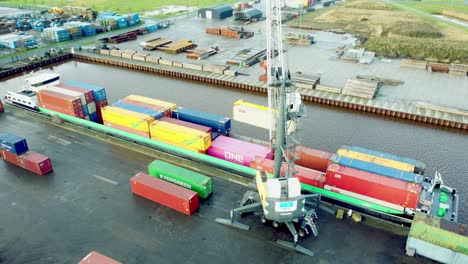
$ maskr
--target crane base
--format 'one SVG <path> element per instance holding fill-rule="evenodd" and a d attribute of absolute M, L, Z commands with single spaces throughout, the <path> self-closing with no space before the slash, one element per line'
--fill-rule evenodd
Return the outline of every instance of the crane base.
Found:
<path fill-rule="evenodd" d="M 233 227 L 244 230 L 248 231 L 249 229 L 250 231 L 250 226 L 243 224 L 239 222 L 235 222 L 228 219 L 226 219 L 216 218 L 215 221 L 222 224 Z"/>
<path fill-rule="evenodd" d="M 276 243 L 285 248 L 291 250 L 307 255 L 312 257 L 314 256 L 314 252 L 306 248 L 299 245 L 294 245 L 294 243 L 282 240 L 277 240 Z"/>

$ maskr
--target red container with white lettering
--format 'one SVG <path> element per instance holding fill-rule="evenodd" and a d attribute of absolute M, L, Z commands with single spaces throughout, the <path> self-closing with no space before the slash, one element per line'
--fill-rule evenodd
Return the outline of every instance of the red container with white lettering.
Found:
<path fill-rule="evenodd" d="M 195 192 L 157 178 L 141 172 L 130 179 L 131 188 L 133 193 L 183 213 L 191 216 L 199 207 L 198 194 Z"/>
<path fill-rule="evenodd" d="M 86 257 L 81 260 L 78 264 L 123 264 L 104 255 L 94 251 L 91 251 Z"/>
<path fill-rule="evenodd" d="M 260 145 L 236 139 L 220 135 L 216 139 L 212 141 L 211 147 L 207 150 L 207 154 L 211 156 L 231 162 L 243 165 L 249 167 L 251 162 L 256 157 L 262 158 L 273 159 L 273 150 L 265 146 Z"/>

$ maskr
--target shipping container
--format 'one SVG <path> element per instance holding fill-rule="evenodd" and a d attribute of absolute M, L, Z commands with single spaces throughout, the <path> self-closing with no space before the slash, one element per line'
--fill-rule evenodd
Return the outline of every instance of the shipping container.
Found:
<path fill-rule="evenodd" d="M 185 121 L 179 120 L 174 118 L 166 117 L 165 120 L 174 124 L 182 126 L 191 128 L 197 130 L 207 133 L 211 134 L 212 132 L 212 128 L 210 127 L 197 124 Z"/>
<path fill-rule="evenodd" d="M 108 99 L 106 93 L 105 88 L 94 85 L 87 84 L 76 81 L 66 81 L 63 83 L 70 85 L 79 87 L 91 90 L 93 91 L 94 98 L 96 102 L 100 102 Z"/>
<path fill-rule="evenodd" d="M 125 98 L 119 101 L 121 102 L 138 106 L 154 110 L 155 111 L 162 112 L 164 116 L 169 117 L 171 117 L 172 113 L 171 115 L 172 110 L 166 107 L 156 105 L 147 103 L 140 101 Z"/>
<path fill-rule="evenodd" d="M 220 135 L 213 141 L 211 147 L 208 149 L 207 154 L 214 157 L 249 167 L 252 160 L 256 157 L 271 159 L 273 159 L 273 150 L 267 147 L 252 143 Z"/>
<path fill-rule="evenodd" d="M 94 251 L 91 252 L 78 263 L 81 264 L 121 264 L 123 263 L 114 260 L 106 256 Z"/>
<path fill-rule="evenodd" d="M 332 158 L 332 163 L 338 164 L 356 169 L 373 173 L 386 176 L 392 178 L 405 181 L 412 183 L 421 184 L 423 180 L 423 176 L 421 175 L 399 170 L 391 168 L 376 164 L 341 156 L 335 154 Z"/>
<path fill-rule="evenodd" d="M 61 88 L 70 90 L 81 93 L 85 95 L 86 104 L 90 104 L 90 103 L 94 102 L 94 95 L 92 90 L 66 84 L 62 84 L 64 83 L 57 85 L 56 86 Z"/>
<path fill-rule="evenodd" d="M 177 106 L 176 104 L 160 100 L 137 95 L 131 95 L 126 97 L 126 99 L 129 99 L 139 101 L 150 104 L 154 105 L 161 106 L 167 109 L 170 109 L 171 112 L 171 114 L 173 110 L 177 108 Z"/>
<path fill-rule="evenodd" d="M 406 163 L 385 158 L 380 157 L 358 152 L 347 150 L 342 148 L 337 151 L 338 155 L 359 160 L 375 164 L 381 165 L 387 167 L 392 168 L 403 171 L 411 172 L 415 172 L 415 166 L 411 164 Z"/>
<path fill-rule="evenodd" d="M 328 185 L 359 194 L 402 206 L 406 208 L 415 209 L 418 203 L 421 190 L 421 186 L 417 184 L 396 179 L 383 176 L 368 172 L 334 164 L 328 166 L 325 183 Z"/>
<path fill-rule="evenodd" d="M 344 149 L 362 153 L 370 155 L 384 158 L 397 161 L 403 162 L 409 164 L 415 165 L 415 169 L 414 173 L 417 173 L 423 175 L 426 167 L 426 164 L 422 162 L 412 159 L 391 154 L 375 151 L 356 146 L 349 146 L 345 145 L 341 147 Z"/>
<path fill-rule="evenodd" d="M 274 120 L 272 117 L 272 110 L 267 107 L 246 102 L 243 100 L 239 100 L 234 103 L 233 110 L 233 120 L 244 123 L 254 126 L 259 127 L 266 129 L 270 129 L 270 120 Z M 273 128 L 275 125 L 273 121 L 271 125 Z"/>
<path fill-rule="evenodd" d="M 52 171 L 53 170 L 51 162 L 49 158 L 48 157 L 32 151 L 30 151 L 20 156 L 21 167 L 39 175 L 44 175 Z"/>
<path fill-rule="evenodd" d="M 101 109 L 101 111 L 103 120 L 108 122 L 114 124 L 134 129 L 142 132 L 149 133 L 150 131 L 150 124 L 154 121 L 154 117 L 148 115 L 142 114 L 111 106 L 107 106 Z"/>
<path fill-rule="evenodd" d="M 65 110 L 71 111 L 75 111 L 75 109 L 80 108 L 82 109 L 81 99 L 79 97 L 75 97 L 51 91 L 45 89 L 37 92 L 39 103 L 45 106 L 46 105 L 51 105 L 56 106 Z"/>
<path fill-rule="evenodd" d="M 115 102 L 117 103 L 113 103 L 112 106 L 124 109 L 135 112 L 151 116 L 155 118 L 155 119 L 159 119 L 163 117 L 163 113 L 161 111 L 157 111 L 150 109 L 122 102 Z"/>
<path fill-rule="evenodd" d="M 212 179 L 205 175 L 186 169 L 180 167 L 160 160 L 156 160 L 148 165 L 148 174 L 159 178 L 166 181 L 173 183 L 180 186 L 194 191 L 198 193 L 199 197 L 204 199 L 208 197 L 212 192 Z"/>
<path fill-rule="evenodd" d="M 133 134 L 148 138 L 152 138 L 151 137 L 149 132 L 145 132 L 125 126 L 117 124 L 104 120 L 103 121 L 103 125 L 113 128 L 123 131 Z"/>
<path fill-rule="evenodd" d="M 16 155 L 12 153 L 2 149 L 1 148 L 0 153 L 1 155 L 4 160 L 13 164 L 17 166 L 21 166 L 20 158 Z"/>
<path fill-rule="evenodd" d="M 318 171 L 325 172 L 328 166 L 331 162 L 331 157 L 332 159 L 333 154 L 331 153 L 302 146 L 296 146 L 296 155 L 298 159 L 295 162 L 295 164 Z"/>
<path fill-rule="evenodd" d="M 22 137 L 9 133 L 3 133 L 1 134 L 0 135 L 0 149 L 2 149 L 16 155 L 21 155 L 25 153 L 29 150 L 26 139 Z"/>
<path fill-rule="evenodd" d="M 301 183 L 311 185 L 316 187 L 323 188 L 325 181 L 325 173 L 300 166 L 296 165 L 294 168 L 296 173 L 292 176 L 298 178 Z M 250 167 L 259 170 L 266 171 L 267 173 L 274 174 L 274 161 L 269 159 L 256 157 L 250 162 Z M 287 165 L 283 163 L 281 170 L 281 174 L 285 172 L 287 168 Z"/>
<path fill-rule="evenodd" d="M 180 147 L 201 153 L 205 153 L 207 149 L 211 146 L 211 134 L 185 126 L 179 124 L 174 122 L 174 119 L 165 117 L 158 120 L 156 120 L 151 124 L 150 129 L 151 138 L 160 141 Z"/>
<path fill-rule="evenodd" d="M 183 213 L 191 216 L 199 207 L 198 194 L 195 192 L 146 174 L 141 172 L 130 179 L 131 188 L 133 193 Z"/>
<path fill-rule="evenodd" d="M 61 107 L 59 106 L 48 104 L 44 104 L 40 102 L 39 105 L 40 107 L 44 108 L 57 112 L 72 116 L 77 117 L 82 119 L 84 118 L 84 114 L 83 107 L 81 106 L 77 107 L 74 109 L 69 110 Z"/>
<path fill-rule="evenodd" d="M 84 93 L 78 92 L 71 90 L 63 88 L 56 86 L 48 86 L 46 89 L 50 91 L 67 95 L 72 97 L 76 97 L 80 98 L 81 105 L 86 105 L 87 103 L 86 98 Z"/>
<path fill-rule="evenodd" d="M 204 126 L 211 127 L 213 132 L 215 132 L 226 135 L 230 132 L 231 128 L 231 119 L 226 117 L 221 116 L 202 112 L 181 107 L 179 107 L 172 111 L 172 117 L 181 120 L 197 124 Z"/>

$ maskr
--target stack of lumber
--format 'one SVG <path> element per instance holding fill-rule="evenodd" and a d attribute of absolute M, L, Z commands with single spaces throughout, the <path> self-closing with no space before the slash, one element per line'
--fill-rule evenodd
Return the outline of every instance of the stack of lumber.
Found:
<path fill-rule="evenodd" d="M 340 94 L 342 89 L 340 88 L 327 86 L 321 85 L 316 85 L 316 88 L 315 89 L 319 91 L 329 92 L 334 93 Z"/>
<path fill-rule="evenodd" d="M 132 59 L 134 54 L 136 53 L 136 51 L 130 50 L 126 50 L 122 53 L 121 57 L 122 55 L 122 58 L 125 58 Z"/>
<path fill-rule="evenodd" d="M 427 70 L 430 72 L 435 72 L 448 73 L 449 71 L 449 64 L 443 63 L 441 63 L 429 62 L 427 66 L 428 66 Z"/>
<path fill-rule="evenodd" d="M 213 64 L 208 64 L 203 66 L 203 71 L 215 73 L 221 74 L 225 74 L 224 73 L 225 70 L 229 70 L 230 66 L 221 65 Z"/>
<path fill-rule="evenodd" d="M 192 59 L 199 60 L 204 59 L 217 53 L 218 52 L 216 49 L 212 48 L 208 48 L 206 49 L 188 50 L 187 49 L 188 54 L 186 56 L 187 58 Z"/>
<path fill-rule="evenodd" d="M 286 41 L 286 42 L 290 44 L 294 44 L 298 45 L 309 46 L 315 43 L 314 38 L 314 36 L 307 34 L 303 34 L 289 33 L 285 35 Z"/>
<path fill-rule="evenodd" d="M 206 32 L 207 34 L 220 35 L 221 33 L 220 29 L 218 28 L 206 28 Z"/>
<path fill-rule="evenodd" d="M 303 74 L 297 73 L 295 73 L 291 75 L 291 82 L 294 83 L 296 87 L 301 88 L 310 89 L 314 89 L 316 85 L 320 83 L 320 77 L 318 76 Z"/>
<path fill-rule="evenodd" d="M 342 91 L 342 94 L 354 96 L 369 99 L 373 99 L 377 92 L 379 87 L 380 87 L 380 82 L 375 81 L 371 80 L 361 79 L 350 79 L 346 82 L 345 86 Z"/>
<path fill-rule="evenodd" d="M 466 76 L 468 71 L 468 65 L 466 64 L 457 64 L 451 63 L 450 66 L 449 74 L 453 75 L 462 76 Z"/>
<path fill-rule="evenodd" d="M 142 45 L 144 50 L 150 50 L 148 51 L 154 50 L 165 45 L 172 43 L 172 41 L 170 40 L 165 39 L 161 38 L 154 38 L 156 39 L 151 39 L 141 44 Z"/>
<path fill-rule="evenodd" d="M 235 57 L 226 61 L 227 64 L 239 66 L 251 66 L 257 63 L 266 59 L 266 49 L 244 49 L 239 52 Z M 276 52 L 275 50 L 275 57 L 278 53 L 277 50 Z"/>
<path fill-rule="evenodd" d="M 220 35 L 231 38 L 240 39 L 245 39 L 250 38 L 254 36 L 254 32 L 249 31 L 245 31 L 243 27 L 229 26 L 224 26 L 220 28 L 206 28 L 206 33 L 209 34 Z"/>
<path fill-rule="evenodd" d="M 406 67 L 410 68 L 421 69 L 426 70 L 427 66 L 427 61 L 418 60 L 406 59 L 402 59 L 400 62 L 400 67 Z"/>
<path fill-rule="evenodd" d="M 175 54 L 183 52 L 189 49 L 195 48 L 197 45 L 190 40 L 179 40 L 175 42 L 168 44 L 163 47 L 160 47 L 159 49 L 171 54 Z"/>

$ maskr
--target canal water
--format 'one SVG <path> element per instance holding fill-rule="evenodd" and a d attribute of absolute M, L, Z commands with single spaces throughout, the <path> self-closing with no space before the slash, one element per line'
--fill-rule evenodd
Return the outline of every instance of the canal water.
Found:
<path fill-rule="evenodd" d="M 310 103 L 306 103 L 306 115 L 302 120 L 302 127 L 300 140 L 302 145 L 330 152 L 334 152 L 343 145 L 355 145 L 416 159 L 425 162 L 427 166 L 426 175 L 431 176 L 437 171 L 441 173 L 447 185 L 455 187 L 461 195 L 460 204 L 460 221 L 468 224 L 468 133 L 458 130 L 446 128 L 339 108 Z M 267 105 L 266 94 L 255 93 L 237 89 L 215 86 L 201 83 L 169 78 L 151 74 L 100 65 L 78 62 L 68 62 L 52 67 L 53 70 L 61 75 L 62 80 L 76 80 L 101 86 L 107 89 L 109 101 L 114 102 L 130 94 L 138 94 L 152 97 L 172 102 L 185 107 L 232 117 L 232 104 L 241 98 L 253 103 Z M 233 133 L 239 134 L 264 140 L 268 140 L 268 131 L 243 124 L 233 122 Z M 0 96 L 3 96 L 6 90 L 15 89 L 23 85 L 25 76 L 3 81 L 0 85 Z"/>

